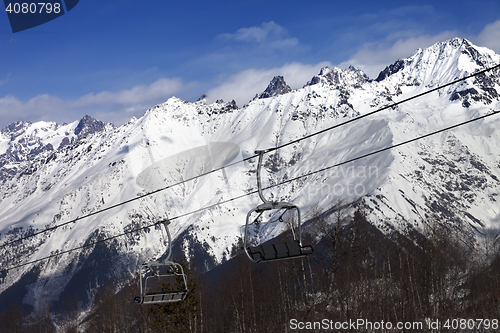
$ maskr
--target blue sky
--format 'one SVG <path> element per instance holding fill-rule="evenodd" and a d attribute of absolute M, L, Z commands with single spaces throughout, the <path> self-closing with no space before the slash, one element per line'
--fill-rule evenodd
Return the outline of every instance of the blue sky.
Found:
<path fill-rule="evenodd" d="M 104 121 L 121 125 L 134 116 L 139 117 L 149 108 L 174 96 L 193 102 L 204 93 L 208 95 L 208 103 L 217 99 L 234 100 L 241 106 L 264 89 L 274 75 L 282 75 L 292 88 L 300 88 L 326 65 L 344 68 L 353 64 L 373 78 L 386 66 L 401 58 L 411 56 L 416 50 L 455 37 L 463 37 L 480 46 L 486 46 L 500 53 L 500 0 L 452 1 L 338 1 L 316 0 L 308 1 L 282 0 L 270 1 L 244 0 L 221 1 L 111 0 L 102 1 L 80 0 L 79 4 L 70 12 L 46 24 L 13 34 L 6 13 L 0 15 L 0 128 L 16 120 L 70 122 L 87 114 Z"/>

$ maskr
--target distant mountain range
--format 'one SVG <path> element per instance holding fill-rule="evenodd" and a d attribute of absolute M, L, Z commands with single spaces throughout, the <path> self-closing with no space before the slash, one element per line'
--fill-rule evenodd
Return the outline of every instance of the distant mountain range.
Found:
<path fill-rule="evenodd" d="M 414 55 L 391 64 L 373 80 L 354 66 L 344 69 L 325 67 L 300 89 L 292 90 L 281 76 L 273 78 L 268 88 L 243 107 L 221 101 L 206 105 L 203 98 L 193 104 L 173 97 L 120 127 L 103 123 L 88 116 L 70 124 L 15 122 L 0 131 L 0 240 L 2 244 L 72 220 L 254 155 L 256 149 L 275 147 L 476 72 L 500 64 L 500 55 L 486 48 L 476 46 L 464 39 L 456 38 L 417 51 Z M 288 200 L 301 207 L 307 221 L 316 207 L 325 212 L 340 200 L 364 209 L 370 222 L 385 232 L 396 230 L 403 232 L 424 228 L 428 220 L 434 219 L 461 233 L 469 247 L 477 247 L 483 233 L 500 229 L 500 117 L 494 116 L 456 129 L 266 190 L 265 195 L 275 200 Z M 251 195 L 205 210 L 201 209 L 255 190 L 256 159 L 252 159 L 64 226 L 0 248 L 3 269 L 65 251 L 150 224 L 163 217 L 172 219 L 171 229 L 177 251 L 192 255 L 198 263 L 209 269 L 230 258 L 233 248 L 240 240 L 246 213 L 260 202 L 258 196 Z M 500 109 L 500 73 L 497 69 L 289 146 L 268 155 L 265 163 L 264 186 L 274 184 Z M 95 288 L 116 277 L 129 278 L 143 261 L 161 256 L 166 250 L 162 230 L 157 227 L 115 238 L 111 241 L 64 254 L 0 274 L 0 304 L 7 305 L 14 300 L 35 306 L 40 296 L 55 303 L 63 294 L 77 291 L 82 301 L 89 301 Z M 279 235 L 285 228 L 277 224 L 264 235 L 255 235 L 264 241 Z"/>

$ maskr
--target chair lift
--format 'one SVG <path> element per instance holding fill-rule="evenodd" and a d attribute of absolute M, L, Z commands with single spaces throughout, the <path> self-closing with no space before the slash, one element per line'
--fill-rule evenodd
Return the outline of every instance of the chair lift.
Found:
<path fill-rule="evenodd" d="M 167 220 L 160 221 L 165 227 L 167 234 L 169 246 L 169 250 L 167 258 L 165 260 L 153 261 L 142 264 L 140 275 L 140 296 L 134 299 L 137 304 L 147 304 L 170 303 L 184 300 L 188 294 L 187 279 L 182 266 L 178 263 L 176 263 L 171 260 L 172 252 L 172 245 L 171 236 L 168 227 L 169 221 Z M 174 284 L 177 277 L 182 277 L 181 290 L 157 291 L 151 293 L 148 289 L 148 281 L 150 284 L 150 290 L 153 283 L 152 279 L 156 278 L 159 280 L 174 280 Z M 165 268 L 165 272 L 161 272 L 161 268 Z"/>
<path fill-rule="evenodd" d="M 266 200 L 262 193 L 261 176 L 260 171 L 262 166 L 263 154 L 271 150 L 258 150 L 254 152 L 259 155 L 257 170 L 257 182 L 259 195 L 263 203 L 252 209 L 247 213 L 244 238 L 244 251 L 250 260 L 257 263 L 299 257 L 303 257 L 312 253 L 313 249 L 311 245 L 302 246 L 301 235 L 301 217 L 299 208 L 295 205 L 287 202 L 274 202 Z M 254 222 L 266 211 L 273 210 L 286 210 L 279 218 L 279 222 L 283 222 L 282 217 L 287 210 L 296 210 L 298 219 L 297 236 L 293 233 L 294 240 L 282 243 L 267 244 L 253 247 L 248 245 L 248 230 L 252 213 L 256 212 L 260 215 Z"/>

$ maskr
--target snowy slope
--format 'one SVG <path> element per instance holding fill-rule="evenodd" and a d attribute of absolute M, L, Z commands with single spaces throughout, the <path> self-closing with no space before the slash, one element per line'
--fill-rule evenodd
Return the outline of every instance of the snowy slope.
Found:
<path fill-rule="evenodd" d="M 384 106 L 500 63 L 500 56 L 488 49 L 475 46 L 466 40 L 457 38 L 422 50 L 389 66 L 373 81 L 357 68 L 324 68 L 302 88 L 290 91 L 283 78 L 275 78 L 265 92 L 240 109 L 233 103 L 218 102 L 208 105 L 201 101 L 192 103 L 173 98 L 148 110 L 144 116 L 117 128 L 90 119 L 59 126 L 53 123 L 14 123 L 0 133 L 0 236 L 2 243 L 106 208 L 253 155 L 255 150 L 275 147 Z M 461 231 L 472 247 L 481 231 L 499 227 L 500 161 L 500 117 L 494 116 L 467 126 L 272 188 L 264 193 L 275 200 L 289 200 L 300 206 L 307 219 L 314 206 L 327 209 L 340 199 L 345 203 L 357 202 L 365 207 L 371 221 L 383 230 L 422 228 L 428 219 L 435 218 Z M 185 252 L 199 255 L 199 246 L 216 264 L 230 257 L 232 248 L 240 239 L 246 213 L 260 201 L 257 195 L 251 195 L 207 210 L 202 209 L 256 189 L 255 172 L 256 158 L 128 203 L 1 249 L 3 268 L 34 260 L 150 224 L 162 217 L 172 218 L 171 233 Z M 284 148 L 266 156 L 264 186 L 275 184 L 495 110 L 500 110 L 500 71 L 496 70 Z M 32 304 L 41 295 L 53 300 L 77 285 L 87 292 L 111 278 L 133 274 L 142 261 L 160 257 L 165 251 L 163 231 L 158 227 L 116 238 L 111 242 L 66 254 L 0 274 L 0 296 L 28 287 L 24 302 Z M 267 235 L 257 235 L 264 241 L 277 235 L 284 229 L 277 224 Z"/>

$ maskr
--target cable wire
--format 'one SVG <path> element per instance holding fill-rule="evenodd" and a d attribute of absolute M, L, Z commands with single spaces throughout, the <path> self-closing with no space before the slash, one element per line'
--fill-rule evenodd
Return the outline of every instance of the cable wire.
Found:
<path fill-rule="evenodd" d="M 392 149 L 426 138 L 433 135 L 447 131 L 500 113 L 500 111 L 493 111 L 493 112 L 457 124 L 417 137 L 368 153 L 339 163 L 292 178 L 286 180 L 276 184 L 268 186 L 262 189 L 265 190 L 291 182 L 306 177 L 358 160 Z M 164 222 L 160 221 L 143 227 L 138 228 L 100 240 L 54 254 L 48 256 L 0 270 L 0 273 L 7 272 L 11 270 L 35 263 L 88 247 L 92 246 L 123 236 L 149 228 L 153 227 Z M 258 190 L 247 190 L 247 193 L 204 207 L 168 219 L 171 221 L 194 214 L 198 212 L 216 207 L 242 198 L 248 196 L 258 193 Z"/>
<path fill-rule="evenodd" d="M 305 136 L 301 138 L 297 139 L 276 147 L 266 149 L 266 152 L 268 152 L 283 148 L 290 145 L 297 143 L 301 141 L 345 125 L 358 120 L 372 115 L 407 102 L 452 85 L 468 79 L 485 73 L 500 67 L 500 63 L 490 68 L 480 71 L 474 73 L 470 75 L 460 79 L 455 80 L 451 82 L 424 92 L 383 107 L 374 111 L 365 114 L 354 118 L 352 118 L 346 121 L 332 126 Z"/>
<path fill-rule="evenodd" d="M 20 241 L 34 237 L 40 234 L 48 232 L 78 221 L 118 207 L 131 202 L 150 196 L 159 192 L 164 191 L 168 189 L 185 183 L 221 170 L 228 167 L 244 162 L 251 159 L 255 157 L 256 155 L 244 159 L 210 171 L 190 178 L 174 184 L 140 195 L 122 202 L 118 203 L 97 211 L 81 216 L 69 221 L 50 227 L 44 229 L 33 233 L 23 237 L 5 243 L 0 246 L 2 248 Z"/>
<path fill-rule="evenodd" d="M 50 227 L 44 229 L 20 238 L 0 244 L 0 249 L 17 242 L 57 229 L 61 227 L 98 214 L 143 198 L 182 184 L 224 169 L 231 166 L 247 161 L 258 156 L 259 155 L 255 154 L 239 161 L 212 170 L 179 182 L 127 200 L 102 209 L 82 216 L 66 222 Z M 271 152 L 299 142 L 345 125 L 388 109 L 399 105 L 441 89 L 498 68 L 500 68 L 500 63 L 490 68 L 476 72 L 463 78 L 455 80 L 449 83 L 437 87 L 394 103 L 383 107 L 376 110 L 348 120 L 343 122 L 326 128 L 289 142 L 282 145 L 266 149 L 265 153 Z"/>

